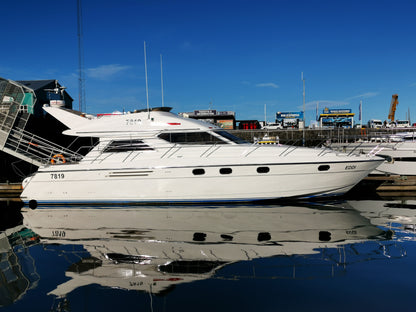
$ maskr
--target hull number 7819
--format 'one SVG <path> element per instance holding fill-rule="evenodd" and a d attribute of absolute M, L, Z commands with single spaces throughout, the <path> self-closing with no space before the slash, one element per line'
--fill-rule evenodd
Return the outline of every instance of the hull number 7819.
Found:
<path fill-rule="evenodd" d="M 51 173 L 50 176 L 51 179 L 54 180 L 64 179 L 64 177 L 65 177 L 63 173 Z"/>

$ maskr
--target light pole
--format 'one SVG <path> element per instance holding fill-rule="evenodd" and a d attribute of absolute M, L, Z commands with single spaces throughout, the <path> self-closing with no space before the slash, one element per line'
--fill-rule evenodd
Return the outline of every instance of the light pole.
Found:
<path fill-rule="evenodd" d="M 305 119 L 305 80 L 303 76 L 303 72 L 302 71 L 301 77 L 303 84 L 303 134 L 302 143 L 304 147 L 305 145 L 305 126 L 306 128 Z"/>

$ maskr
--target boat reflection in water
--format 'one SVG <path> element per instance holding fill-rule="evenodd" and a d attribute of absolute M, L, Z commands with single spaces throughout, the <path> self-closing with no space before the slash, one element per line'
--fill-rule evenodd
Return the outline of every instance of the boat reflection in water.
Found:
<path fill-rule="evenodd" d="M 371 223 L 377 226 L 384 227 L 395 232 L 396 236 L 401 239 L 415 239 L 414 235 L 416 232 L 416 200 L 396 201 L 378 201 L 364 200 L 362 201 L 348 201 L 349 204 L 355 209 L 361 213 L 361 215 L 369 219 Z M 409 237 L 408 234 L 412 234 Z"/>
<path fill-rule="evenodd" d="M 289 278 L 303 278 L 286 261 L 298 255 L 310 273 L 309 279 L 318 273 L 313 267 L 314 260 L 307 262 L 311 257 L 318 256 L 320 269 L 325 263 L 325 275 L 335 275 L 334 270 L 343 270 L 349 261 L 347 247 L 373 240 L 376 251 L 382 241 L 391 237 L 389 232 L 384 231 L 344 203 L 337 205 L 303 204 L 298 203 L 288 206 L 258 206 L 200 207 L 193 206 L 153 207 L 119 207 L 105 208 L 97 207 L 39 208 L 35 210 L 23 209 L 24 225 L 39 234 L 43 245 L 81 245 L 87 251 L 78 262 L 71 264 L 65 273 L 69 280 L 60 284 L 49 293 L 58 296 L 65 296 L 80 286 L 95 284 L 113 288 L 145 291 L 154 294 L 165 294 L 179 284 L 217 277 L 224 267 L 236 262 L 272 257 L 273 266 L 283 265 L 279 273 Z M 368 260 L 368 252 L 375 254 L 367 248 L 362 256 Z M 238 273 L 229 277 L 238 280 Z M 354 249 L 354 258 L 360 257 Z"/>

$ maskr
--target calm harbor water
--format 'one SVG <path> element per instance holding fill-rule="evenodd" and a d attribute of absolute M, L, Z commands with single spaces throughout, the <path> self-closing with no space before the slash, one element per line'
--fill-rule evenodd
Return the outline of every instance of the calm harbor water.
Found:
<path fill-rule="evenodd" d="M 416 242 L 415 237 L 416 201 L 399 199 L 387 200 L 341 200 L 316 203 L 298 202 L 263 205 L 199 206 L 78 207 L 74 206 L 63 209 L 40 207 L 36 210 L 20 209 L 20 202 L 1 202 L 0 247 L 0 305 L 3 311 L 237 311 L 357 311 L 379 310 L 414 311 L 414 278 L 416 274 Z"/>

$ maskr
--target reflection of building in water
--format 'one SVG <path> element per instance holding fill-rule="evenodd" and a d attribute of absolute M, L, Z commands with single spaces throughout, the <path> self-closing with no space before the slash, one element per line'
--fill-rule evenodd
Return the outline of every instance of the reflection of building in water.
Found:
<path fill-rule="evenodd" d="M 82 208 L 64 209 L 60 208 L 50 209 L 41 207 L 36 210 L 24 210 L 24 224 L 40 235 L 44 245 L 54 244 L 82 245 L 90 254 L 67 268 L 66 275 L 70 280 L 57 286 L 50 294 L 64 296 L 79 287 L 95 283 L 103 286 L 144 291 L 161 294 L 171 290 L 174 285 L 215 277 L 223 266 L 239 261 L 244 261 L 276 256 L 273 260 L 275 265 L 284 267 L 298 256 L 308 269 L 308 258 L 325 254 L 328 255 L 320 260 L 329 265 L 327 275 L 333 274 L 334 270 L 342 270 L 346 263 L 344 246 L 353 243 L 363 242 L 385 233 L 354 210 L 331 206 L 322 206 L 315 204 L 314 207 L 302 206 L 266 206 L 194 207 L 139 207 L 127 208 L 123 207 L 94 209 Z M 301 272 L 292 268 L 282 274 L 295 278 L 302 276 Z M 315 277 L 316 271 L 310 273 Z"/>
<path fill-rule="evenodd" d="M 37 243 L 39 240 L 39 236 L 23 226 L 20 225 L 6 230 L 0 233 L 0 307 L 8 306 L 21 298 L 27 291 L 36 287 L 40 276 L 36 272 L 35 264 L 33 259 L 27 251 L 27 247 Z"/>

